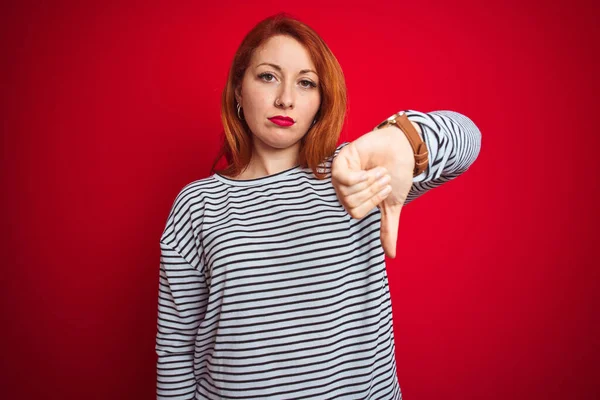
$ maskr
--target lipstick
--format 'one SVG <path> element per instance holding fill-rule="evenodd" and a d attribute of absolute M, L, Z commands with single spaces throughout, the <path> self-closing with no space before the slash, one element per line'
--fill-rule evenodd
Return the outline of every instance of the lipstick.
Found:
<path fill-rule="evenodd" d="M 285 127 L 293 125 L 294 123 L 293 119 L 292 119 L 288 117 L 278 116 L 274 116 L 276 117 L 269 118 L 270 121 L 280 126 L 284 126 Z"/>

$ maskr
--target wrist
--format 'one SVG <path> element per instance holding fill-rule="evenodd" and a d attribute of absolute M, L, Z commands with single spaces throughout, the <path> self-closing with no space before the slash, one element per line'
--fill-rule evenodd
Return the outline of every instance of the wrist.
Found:
<path fill-rule="evenodd" d="M 412 164 L 414 165 L 413 176 L 417 176 L 418 175 L 428 168 L 428 151 L 425 143 L 423 139 L 423 133 L 421 127 L 418 123 L 411 121 L 408 117 L 405 111 L 401 111 L 384 120 L 373 129 L 377 130 L 389 127 L 394 127 L 401 131 L 411 147 L 414 159 Z M 403 152 L 402 154 L 397 154 L 404 166 L 406 163 L 406 157 Z M 396 144 L 392 138 L 392 142 L 390 145 Z M 400 140 L 401 145 L 406 143 Z M 401 152 L 402 148 L 397 150 Z"/>
<path fill-rule="evenodd" d="M 402 130 L 396 126 L 389 126 L 379 129 L 387 136 L 385 149 L 382 151 L 393 152 L 398 158 L 404 167 L 414 170 L 415 162 L 414 151 L 408 139 Z"/>

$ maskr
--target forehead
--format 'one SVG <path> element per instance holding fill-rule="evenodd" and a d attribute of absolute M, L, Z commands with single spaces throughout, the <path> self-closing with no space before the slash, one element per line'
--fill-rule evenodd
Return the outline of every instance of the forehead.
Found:
<path fill-rule="evenodd" d="M 289 36 L 278 35 L 270 38 L 255 50 L 251 62 L 252 66 L 255 67 L 259 64 L 265 62 L 277 64 L 290 71 L 310 68 L 314 70 L 314 65 L 308 52 L 302 44 Z"/>

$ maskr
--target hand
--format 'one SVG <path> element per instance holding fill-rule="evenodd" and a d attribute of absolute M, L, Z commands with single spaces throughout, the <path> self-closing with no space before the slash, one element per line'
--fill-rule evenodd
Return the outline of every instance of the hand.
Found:
<path fill-rule="evenodd" d="M 397 237 L 401 210 L 412 185 L 414 162 L 414 156 L 410 144 L 404 135 L 395 127 L 391 127 L 392 131 L 386 128 L 370 132 L 345 146 L 338 154 L 332 164 L 331 172 L 333 185 L 340 202 L 353 218 L 361 219 L 377 206 L 382 214 L 380 235 L 382 246 L 386 255 L 391 258 L 395 258 Z M 389 177 L 388 183 L 377 180 L 378 172 L 382 178 Z M 389 192 L 381 192 L 389 185 Z"/>

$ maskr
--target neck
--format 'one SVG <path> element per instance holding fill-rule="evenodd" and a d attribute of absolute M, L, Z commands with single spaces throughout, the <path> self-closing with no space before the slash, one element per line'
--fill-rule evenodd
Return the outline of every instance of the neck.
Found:
<path fill-rule="evenodd" d="M 298 142 L 288 148 L 282 149 L 267 148 L 255 144 L 250 162 L 247 167 L 240 176 L 244 175 L 244 179 L 253 179 L 275 174 L 292 168 L 298 165 L 300 142 Z"/>

